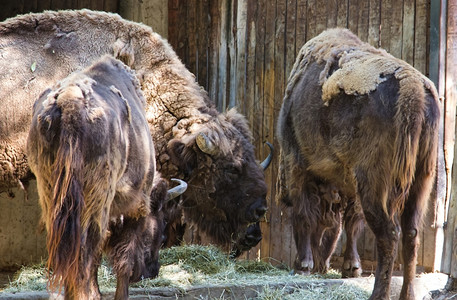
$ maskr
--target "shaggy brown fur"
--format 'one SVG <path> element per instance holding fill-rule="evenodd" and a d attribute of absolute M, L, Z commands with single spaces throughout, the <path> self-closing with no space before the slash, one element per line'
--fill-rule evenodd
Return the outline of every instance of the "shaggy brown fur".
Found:
<path fill-rule="evenodd" d="M 378 265 L 374 289 L 371 299 L 389 299 L 390 280 L 401 227 L 403 234 L 404 283 L 400 299 L 413 299 L 412 280 L 414 278 L 420 227 L 434 179 L 436 161 L 439 114 L 439 101 L 433 84 L 410 65 L 391 56 L 381 49 L 376 49 L 361 41 L 347 29 L 330 29 L 303 45 L 290 76 L 278 122 L 278 137 L 281 147 L 278 181 L 278 200 L 293 206 L 293 218 L 294 236 L 298 251 L 295 269 L 306 272 L 325 270 L 326 261 L 330 256 L 339 231 L 341 216 L 334 203 L 335 193 L 341 196 L 342 209 L 346 205 L 345 223 L 349 244 L 346 251 L 344 266 L 355 268 L 359 261 L 355 245 L 363 215 L 377 238 Z"/>
<path fill-rule="evenodd" d="M 184 209 L 184 217 L 192 227 L 204 232 L 211 238 L 210 242 L 228 247 L 244 236 L 249 224 L 259 221 L 266 209 L 266 186 L 262 169 L 255 160 L 251 136 L 246 119 L 234 110 L 220 115 L 204 90 L 197 84 L 193 75 L 186 69 L 167 42 L 146 26 L 121 19 L 118 15 L 87 10 L 73 11 L 48 12 L 18 16 L 0 23 L 0 72 L 8 79 L 1 82 L 0 97 L 0 140 L 7 138 L 9 146 L 15 148 L 18 157 L 22 157 L 23 149 L 15 136 L 24 133 L 29 123 L 32 102 L 45 87 L 66 76 L 72 71 L 86 66 L 104 54 L 111 54 L 135 70 L 147 102 L 146 113 L 156 149 L 158 168 L 165 178 L 182 178 L 190 183 L 177 211 Z M 9 173 L 0 176 L 1 185 L 8 186 L 15 184 L 24 172 L 15 170 L 15 163 L 8 160 L 1 163 Z M 205 134 L 206 140 L 217 148 L 203 152 L 196 143 L 196 137 Z M 168 220 L 169 227 L 181 221 L 182 211 L 177 218 Z"/>
<path fill-rule="evenodd" d="M 159 181 L 153 204 L 150 200 L 155 172 L 155 154 L 150 132 L 144 114 L 145 102 L 134 74 L 125 65 L 111 57 L 104 57 L 86 70 L 73 74 L 42 94 L 34 105 L 33 118 L 27 144 L 27 152 L 30 166 L 37 179 L 40 202 L 48 235 L 47 239 L 49 279 L 50 289 L 60 288 L 64 283 L 66 299 L 77 299 L 100 298 L 96 276 L 102 248 L 108 240 L 112 248 L 120 245 L 113 255 L 114 265 L 122 291 L 117 291 L 118 299 L 128 299 L 128 282 L 133 275 L 135 280 L 140 276 L 132 271 L 134 263 L 139 264 L 135 271 L 144 276 L 156 276 L 158 272 L 158 257 L 163 227 L 160 223 L 162 218 L 158 208 L 166 196 L 166 185 Z M 124 218 L 123 223 L 113 229 L 111 239 L 109 233 L 110 221 Z M 130 263 L 132 267 L 121 267 Z M 151 248 L 146 252 L 146 245 Z"/>

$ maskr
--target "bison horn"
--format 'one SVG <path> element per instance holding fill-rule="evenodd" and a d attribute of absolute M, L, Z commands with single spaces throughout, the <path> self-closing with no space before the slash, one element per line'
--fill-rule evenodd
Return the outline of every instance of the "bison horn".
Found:
<path fill-rule="evenodd" d="M 274 149 L 272 145 L 268 142 L 266 142 L 266 143 L 270 149 L 270 152 L 268 156 L 260 165 L 264 171 L 267 169 L 270 164 L 273 157 L 273 153 Z"/>
<path fill-rule="evenodd" d="M 171 181 L 175 181 L 175 182 L 179 183 L 179 185 L 168 190 L 167 193 L 167 201 L 171 200 L 179 196 L 185 192 L 187 188 L 187 184 L 185 181 L 178 179 L 172 178 Z"/>
<path fill-rule="evenodd" d="M 208 136 L 203 133 L 199 133 L 196 137 L 196 142 L 201 151 L 207 154 L 213 155 L 217 153 L 217 147 L 209 140 Z"/>

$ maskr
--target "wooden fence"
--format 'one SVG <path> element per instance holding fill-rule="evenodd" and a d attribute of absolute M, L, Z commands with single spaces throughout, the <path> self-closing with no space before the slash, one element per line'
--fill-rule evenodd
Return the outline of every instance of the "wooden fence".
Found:
<path fill-rule="evenodd" d="M 258 159 L 265 157 L 268 151 L 263 144 L 267 141 L 274 143 L 275 149 L 279 148 L 275 135 L 275 125 L 284 93 L 286 82 L 298 51 L 305 42 L 327 28 L 336 27 L 346 27 L 374 46 L 384 48 L 393 55 L 408 62 L 424 74 L 428 75 L 429 66 L 430 24 L 430 1 L 423 0 L 225 0 L 169 0 L 169 41 L 187 66 L 195 75 L 200 84 L 206 89 L 221 111 L 234 106 L 248 118 L 253 134 Z M 266 219 L 261 223 L 264 236 L 259 247 L 250 251 L 247 257 L 271 258 L 275 261 L 291 265 L 296 253 L 290 220 L 290 210 L 275 203 L 274 199 L 278 160 L 274 159 L 266 174 L 269 191 L 268 197 L 269 209 Z M 418 264 L 428 270 L 435 269 L 435 211 L 432 207 L 428 214 L 419 252 Z M 376 255 L 374 236 L 367 227 L 358 243 L 359 254 L 366 263 L 365 268 L 373 268 Z M 335 256 L 342 254 L 345 240 L 343 235 Z"/>

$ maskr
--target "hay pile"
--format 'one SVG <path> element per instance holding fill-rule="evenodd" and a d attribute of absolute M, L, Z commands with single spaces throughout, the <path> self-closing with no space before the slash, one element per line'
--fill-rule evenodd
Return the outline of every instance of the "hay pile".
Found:
<path fill-rule="evenodd" d="M 186 294 L 186 289 L 195 286 L 203 286 L 207 287 L 230 284 L 240 286 L 264 285 L 263 291 L 259 293 L 257 299 L 368 299 L 370 291 L 351 285 L 344 284 L 328 286 L 322 283 L 322 279 L 332 279 L 342 277 L 339 273 L 332 271 L 325 275 L 315 275 L 309 276 L 291 275 L 289 270 L 283 267 L 276 267 L 269 263 L 263 261 L 243 260 L 232 260 L 217 248 L 212 246 L 205 246 L 191 245 L 165 249 L 160 251 L 160 261 L 162 265 L 158 277 L 154 279 L 146 279 L 131 285 L 132 288 L 139 288 L 151 290 L 165 287 L 176 288 L 180 290 L 182 294 Z M 3 291 L 10 293 L 30 291 L 46 291 L 46 277 L 45 262 L 29 267 L 24 267 L 16 273 L 15 277 Z M 107 262 L 103 261 L 98 274 L 98 278 L 101 292 L 114 292 L 116 285 L 116 279 Z M 311 284 L 305 289 L 296 287 L 304 282 Z"/>

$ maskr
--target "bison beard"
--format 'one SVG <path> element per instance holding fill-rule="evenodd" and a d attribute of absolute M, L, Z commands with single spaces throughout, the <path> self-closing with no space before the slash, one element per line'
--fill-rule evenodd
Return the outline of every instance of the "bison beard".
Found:
<path fill-rule="evenodd" d="M 278 121 L 277 134 L 281 148 L 277 199 L 293 207 L 293 227 L 297 253 L 295 268 L 297 272 L 326 271 L 327 267 L 341 228 L 341 213 L 345 209 L 344 221 L 348 237 L 344 266 L 348 273 L 360 267 L 356 244 L 363 216 L 376 237 L 377 255 L 377 265 L 374 289 L 370 299 L 389 299 L 391 278 L 401 227 L 403 246 L 404 279 L 400 299 L 414 299 L 413 285 L 420 229 L 435 175 L 439 117 L 439 101 L 433 83 L 408 64 L 391 56 L 381 49 L 376 49 L 361 41 L 347 29 L 331 29 L 324 32 L 306 43 L 301 50 L 290 75 Z"/>
<path fill-rule="evenodd" d="M 49 285 L 51 289 L 65 287 L 65 299 L 101 299 L 97 281 L 97 271 L 104 246 L 112 261 L 117 277 L 116 299 L 128 299 L 128 282 L 158 275 L 158 253 L 162 239 L 163 222 L 162 203 L 167 195 L 167 184 L 155 171 L 154 147 L 144 114 L 144 100 L 133 72 L 119 61 L 107 56 L 84 71 L 75 73 L 42 94 L 35 104 L 27 147 L 30 166 L 37 178 L 40 202 L 47 231 Z"/>

